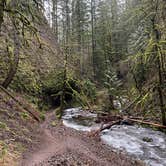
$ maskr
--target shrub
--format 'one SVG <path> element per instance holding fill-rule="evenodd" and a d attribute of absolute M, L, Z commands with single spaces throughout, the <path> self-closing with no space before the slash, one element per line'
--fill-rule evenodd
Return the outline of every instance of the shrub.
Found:
<path fill-rule="evenodd" d="M 50 73 L 43 83 L 42 88 L 42 95 L 44 98 L 44 100 L 53 106 L 59 106 L 60 104 L 60 97 L 62 93 L 64 82 L 64 76 L 62 71 L 58 72 Z M 80 86 L 80 82 L 72 75 L 70 75 L 67 79 L 66 83 L 65 94 L 65 101 L 66 105 L 73 100 L 75 100 L 75 96 L 74 93 L 80 93 L 81 91 Z"/>

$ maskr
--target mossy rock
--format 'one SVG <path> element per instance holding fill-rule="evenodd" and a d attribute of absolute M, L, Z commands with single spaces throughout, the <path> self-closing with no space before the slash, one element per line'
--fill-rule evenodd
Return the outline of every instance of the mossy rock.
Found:
<path fill-rule="evenodd" d="M 52 127 L 56 127 L 58 124 L 58 122 L 57 121 L 53 121 L 51 124 Z"/>
<path fill-rule="evenodd" d="M 143 137 L 143 139 L 141 139 L 145 142 L 153 142 L 153 139 L 148 137 Z"/>

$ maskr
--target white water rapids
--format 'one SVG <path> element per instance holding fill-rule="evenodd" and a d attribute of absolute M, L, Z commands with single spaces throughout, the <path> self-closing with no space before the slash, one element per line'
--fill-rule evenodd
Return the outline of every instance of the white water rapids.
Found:
<path fill-rule="evenodd" d="M 114 148 L 115 151 L 122 151 L 132 156 L 144 161 L 149 166 L 166 166 L 166 136 L 163 132 L 155 131 L 149 128 L 145 128 L 138 126 L 116 125 L 111 128 L 111 129 L 103 131 L 100 136 L 103 142 Z M 100 124 L 96 124 L 95 121 L 97 115 L 86 111 L 84 111 L 80 108 L 72 108 L 64 111 L 63 122 L 64 125 L 71 128 L 82 131 L 90 131 L 96 129 L 100 127 Z"/>

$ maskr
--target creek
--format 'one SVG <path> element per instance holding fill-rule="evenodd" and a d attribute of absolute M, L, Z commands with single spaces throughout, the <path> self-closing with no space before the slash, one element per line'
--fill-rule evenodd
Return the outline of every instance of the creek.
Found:
<path fill-rule="evenodd" d="M 135 158 L 142 160 L 149 166 L 166 166 L 166 134 L 162 133 L 163 132 L 153 130 L 149 128 L 144 128 L 140 126 L 134 125 L 133 126 L 129 125 L 116 125 L 108 129 L 104 130 L 100 135 L 102 141 L 110 147 L 116 151 L 120 151 L 124 153 L 126 153 Z M 97 118 L 97 114 L 86 111 L 84 111 L 80 108 L 72 108 L 70 109 L 66 109 L 62 118 L 63 120 L 63 124 L 67 127 L 73 128 L 73 129 L 81 131 L 87 132 L 98 129 L 101 125 L 101 124 L 95 122 Z"/>

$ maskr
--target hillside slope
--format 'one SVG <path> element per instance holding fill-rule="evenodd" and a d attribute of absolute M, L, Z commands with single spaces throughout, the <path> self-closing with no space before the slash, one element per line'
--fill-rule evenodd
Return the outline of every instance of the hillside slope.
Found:
<path fill-rule="evenodd" d="M 42 80 L 51 72 L 55 70 L 60 70 L 63 66 L 63 57 L 56 41 L 56 37 L 52 32 L 49 26 L 44 18 L 36 21 L 35 25 L 38 29 L 37 36 L 34 35 L 27 32 L 24 40 L 20 34 L 20 45 L 21 45 L 19 57 L 19 62 L 16 74 L 9 88 L 10 94 L 11 92 L 13 96 L 24 104 L 24 102 L 28 103 L 30 109 L 34 108 L 34 110 L 38 110 L 36 106 L 27 101 L 27 94 L 30 96 L 34 96 L 39 94 Z M 39 124 L 31 117 L 29 113 L 9 96 L 0 89 L 0 165 L 8 166 L 12 166 L 17 165 L 22 153 L 24 152 L 26 148 L 31 148 L 38 143 L 40 134 Z M 0 84 L 2 84 L 6 77 L 12 65 L 14 58 L 13 54 L 14 44 L 12 27 L 9 20 L 5 18 L 0 36 Z"/>
<path fill-rule="evenodd" d="M 63 56 L 57 43 L 55 35 L 52 32 L 49 26 L 44 18 L 39 18 L 41 19 L 36 21 L 35 25 L 38 31 L 36 34 L 26 32 L 24 39 L 20 34 L 20 45 L 21 45 L 19 57 L 19 63 L 16 75 L 10 87 L 16 90 L 31 93 L 35 92 L 39 90 L 42 78 L 52 71 L 60 69 L 63 65 Z M 3 25 L 1 34 L 0 39 L 1 44 L 0 45 L 0 85 L 4 81 L 11 66 L 12 61 L 14 60 L 13 51 L 14 47 L 13 34 L 12 27 L 10 26 L 10 22 L 5 21 Z"/>

